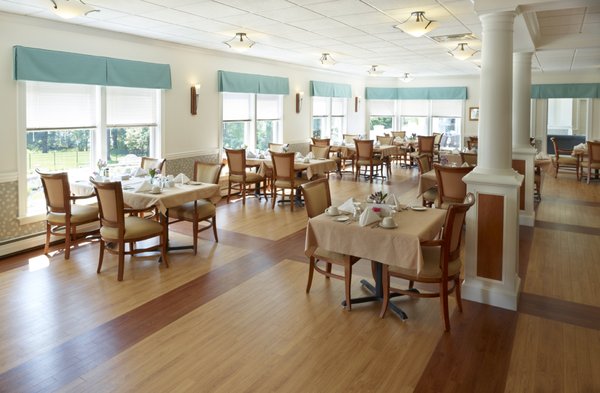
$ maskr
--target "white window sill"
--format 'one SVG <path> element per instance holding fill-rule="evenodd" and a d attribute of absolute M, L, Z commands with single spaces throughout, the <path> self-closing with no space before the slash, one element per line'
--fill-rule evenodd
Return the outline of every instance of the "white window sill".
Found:
<path fill-rule="evenodd" d="M 39 214 L 35 215 L 27 216 L 18 217 L 18 218 L 20 225 L 24 225 L 31 224 L 44 221 L 46 216 L 46 214 Z"/>

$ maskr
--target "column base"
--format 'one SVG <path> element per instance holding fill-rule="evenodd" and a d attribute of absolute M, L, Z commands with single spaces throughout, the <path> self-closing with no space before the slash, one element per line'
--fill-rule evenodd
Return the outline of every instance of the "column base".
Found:
<path fill-rule="evenodd" d="M 478 277 L 472 277 L 466 280 L 461 288 L 461 293 L 463 299 L 490 305 L 510 310 L 517 310 L 520 284 L 520 278 L 516 275 L 514 282 L 514 287 L 509 287 L 500 282 L 485 279 Z"/>
<path fill-rule="evenodd" d="M 529 212 L 521 210 L 519 213 L 519 225 L 527 226 L 532 227 L 535 225 L 535 212 Z"/>

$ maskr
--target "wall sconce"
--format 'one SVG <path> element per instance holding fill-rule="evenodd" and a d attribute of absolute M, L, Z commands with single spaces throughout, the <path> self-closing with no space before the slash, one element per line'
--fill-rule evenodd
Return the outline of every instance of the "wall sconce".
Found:
<path fill-rule="evenodd" d="M 191 114 L 196 116 L 198 105 L 197 105 L 199 93 L 201 86 L 200 84 L 196 84 L 192 86 L 191 87 Z"/>
<path fill-rule="evenodd" d="M 302 105 L 304 92 L 297 92 L 296 95 L 296 113 L 300 113 L 301 109 L 302 109 Z"/>
<path fill-rule="evenodd" d="M 358 112 L 358 108 L 359 106 L 360 100 L 358 96 L 355 97 L 354 108 L 354 112 Z"/>

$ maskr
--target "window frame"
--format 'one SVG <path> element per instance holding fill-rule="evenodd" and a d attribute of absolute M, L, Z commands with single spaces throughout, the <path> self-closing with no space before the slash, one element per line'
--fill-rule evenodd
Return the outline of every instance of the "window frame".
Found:
<path fill-rule="evenodd" d="M 325 130 L 322 129 L 319 138 L 331 139 L 331 142 L 343 142 L 343 134 L 346 133 L 348 126 L 348 98 L 344 97 L 334 97 L 312 96 L 311 103 L 311 119 L 310 123 L 311 127 L 310 133 L 310 137 L 315 137 L 313 125 L 316 118 L 325 120 Z M 327 114 L 323 115 L 314 115 L 314 99 L 318 97 L 320 99 L 327 99 L 326 109 L 327 107 Z M 335 138 L 332 134 L 332 129 L 335 119 L 341 119 L 342 126 L 341 127 L 339 138 Z M 344 109 L 343 114 L 339 115 L 337 114 L 333 115 L 334 100 L 339 100 Z"/>

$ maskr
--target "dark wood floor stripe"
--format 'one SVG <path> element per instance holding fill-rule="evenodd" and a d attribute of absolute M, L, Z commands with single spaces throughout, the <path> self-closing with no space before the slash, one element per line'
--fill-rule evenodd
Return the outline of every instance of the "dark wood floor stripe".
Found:
<path fill-rule="evenodd" d="M 591 306 L 529 293 L 523 292 L 520 295 L 518 309 L 519 312 L 547 319 L 570 324 L 591 329 L 600 330 L 600 307 Z"/>
<path fill-rule="evenodd" d="M 306 259 L 302 253 L 306 231 L 302 230 L 252 254 L 238 259 L 216 269 L 150 301 L 137 308 L 66 342 L 0 375 L 0 392 L 17 392 L 51 391 L 67 384 L 147 337 L 199 307 L 287 258 Z M 225 240 L 241 241 L 244 236 L 229 232 L 223 236 Z"/>
<path fill-rule="evenodd" d="M 584 206 L 591 207 L 600 207 L 600 202 L 594 201 L 590 201 L 571 199 L 564 198 L 553 196 L 543 196 L 543 202 L 558 203 L 572 205 Z"/>
<path fill-rule="evenodd" d="M 553 230 L 561 231 L 578 233 L 592 235 L 596 236 L 600 236 L 600 228 L 597 228 L 584 226 L 569 224 L 564 224 L 546 221 L 536 220 L 535 223 L 535 227 L 537 228 Z"/>

